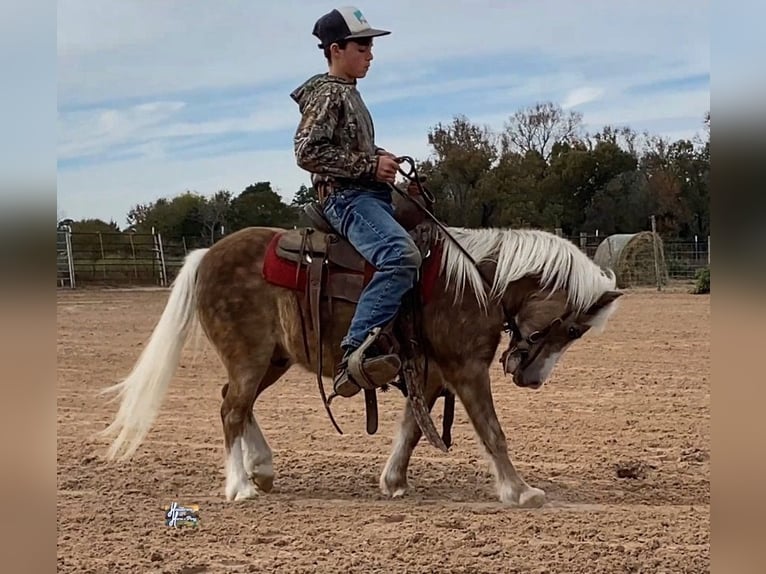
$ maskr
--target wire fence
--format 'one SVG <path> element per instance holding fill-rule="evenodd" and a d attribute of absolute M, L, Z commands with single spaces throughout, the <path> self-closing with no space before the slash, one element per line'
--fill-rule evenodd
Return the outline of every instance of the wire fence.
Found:
<path fill-rule="evenodd" d="M 67 226 L 57 229 L 57 285 L 65 289 L 87 286 L 168 286 L 174 280 L 188 251 L 205 244 L 198 238 L 165 238 L 159 233 L 116 232 L 112 233 L 88 233 L 72 232 Z M 623 236 L 627 238 L 623 251 L 630 251 L 629 263 L 623 282 L 624 286 L 664 284 L 670 281 L 693 281 L 699 269 L 710 266 L 710 237 L 696 238 L 692 241 L 657 237 L 658 251 L 645 245 L 629 249 L 630 239 L 650 232 L 640 232 Z M 618 260 L 614 265 L 605 265 L 599 261 L 599 247 L 603 251 L 610 241 L 606 236 L 582 234 L 568 238 L 592 259 L 604 266 L 616 268 L 623 264 Z"/>
<path fill-rule="evenodd" d="M 657 263 L 660 267 L 661 273 L 664 266 L 666 279 L 680 281 L 691 281 L 695 279 L 699 269 L 710 267 L 710 236 L 695 236 L 692 240 L 672 238 L 664 238 L 657 234 L 659 249 L 657 256 Z M 603 245 L 608 236 L 593 234 L 581 234 L 577 236 L 567 236 L 565 237 L 580 247 L 591 259 L 595 259 L 599 246 Z M 655 267 L 655 255 L 653 249 L 646 248 L 638 251 L 632 260 L 632 267 L 642 269 Z M 640 234 L 649 232 L 638 232 L 634 234 L 625 234 L 625 236 L 636 236 Z M 657 282 L 653 271 L 651 281 Z"/>

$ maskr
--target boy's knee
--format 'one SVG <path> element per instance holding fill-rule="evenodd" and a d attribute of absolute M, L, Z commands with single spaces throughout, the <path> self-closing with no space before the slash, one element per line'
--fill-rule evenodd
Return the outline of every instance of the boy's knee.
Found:
<path fill-rule="evenodd" d="M 415 268 L 419 268 L 422 263 L 422 256 L 420 251 L 412 239 L 405 242 L 402 250 L 401 263 L 403 266 Z"/>

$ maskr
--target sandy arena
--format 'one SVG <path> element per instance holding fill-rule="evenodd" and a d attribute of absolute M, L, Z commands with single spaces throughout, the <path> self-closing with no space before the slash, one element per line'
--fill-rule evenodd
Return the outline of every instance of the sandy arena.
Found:
<path fill-rule="evenodd" d="M 525 573 L 703 573 L 710 566 L 710 298 L 682 293 L 628 292 L 603 335 L 580 340 L 561 360 L 551 380 L 539 391 L 519 389 L 493 366 L 493 388 L 497 412 L 509 441 L 512 460 L 529 484 L 545 489 L 550 503 L 542 510 L 512 510 L 497 503 L 489 467 L 460 404 L 456 410 L 453 448 L 445 455 L 421 441 L 410 464 L 408 495 L 389 501 L 378 491 L 378 478 L 388 454 L 403 401 L 397 390 L 381 395 L 379 434 L 365 435 L 363 397 L 334 402 L 334 412 L 346 435 L 338 436 L 325 415 L 312 374 L 295 368 L 258 400 L 255 411 L 261 427 L 274 452 L 275 490 L 249 502 L 227 503 L 224 498 L 223 439 L 219 412 L 224 370 L 206 341 L 193 363 L 189 346 L 154 427 L 132 461 L 107 464 L 102 458 L 107 442 L 92 436 L 107 426 L 116 408 L 97 393 L 128 374 L 164 307 L 168 291 L 82 291 L 58 293 L 58 456 L 58 572 L 152 572 L 193 574 L 206 572 Z M 199 504 L 201 527 L 176 529 L 164 525 L 163 504 Z M 437 427 L 441 425 L 442 400 L 434 407 Z"/>

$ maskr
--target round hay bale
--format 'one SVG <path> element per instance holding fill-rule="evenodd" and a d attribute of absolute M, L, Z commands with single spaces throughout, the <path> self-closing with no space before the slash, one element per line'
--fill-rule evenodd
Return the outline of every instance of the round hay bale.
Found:
<path fill-rule="evenodd" d="M 600 243 L 594 256 L 594 262 L 603 268 L 611 269 L 615 273 L 618 288 L 624 288 L 638 286 L 657 285 L 657 281 L 654 257 L 654 242 L 657 242 L 659 272 L 661 284 L 666 284 L 668 280 L 668 273 L 665 261 L 662 239 L 658 235 L 648 231 L 631 234 L 617 234 L 609 236 Z"/>

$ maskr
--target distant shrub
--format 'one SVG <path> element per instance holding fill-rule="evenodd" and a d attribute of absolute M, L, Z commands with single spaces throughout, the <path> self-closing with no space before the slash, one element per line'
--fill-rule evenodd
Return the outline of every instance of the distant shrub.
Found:
<path fill-rule="evenodd" d="M 710 293 L 710 268 L 708 267 L 698 269 L 695 278 L 695 284 L 694 288 L 692 292 L 695 294 L 705 294 Z"/>

